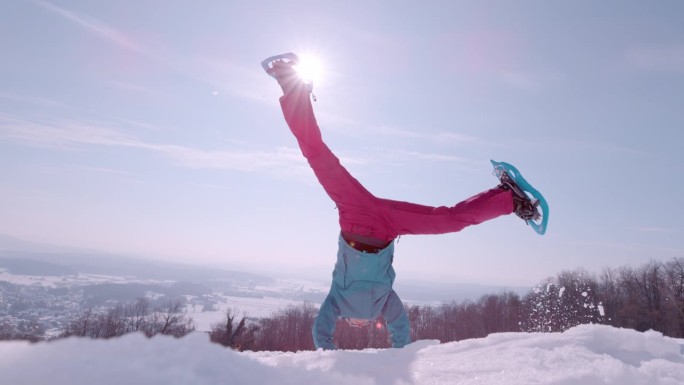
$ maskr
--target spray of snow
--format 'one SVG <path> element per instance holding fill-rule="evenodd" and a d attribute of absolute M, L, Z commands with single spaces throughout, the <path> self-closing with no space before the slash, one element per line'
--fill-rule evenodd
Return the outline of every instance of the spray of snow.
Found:
<path fill-rule="evenodd" d="M 599 312 L 601 316 L 601 317 L 605 317 L 605 313 L 604 308 L 602 304 L 599 304 L 597 307 Z"/>

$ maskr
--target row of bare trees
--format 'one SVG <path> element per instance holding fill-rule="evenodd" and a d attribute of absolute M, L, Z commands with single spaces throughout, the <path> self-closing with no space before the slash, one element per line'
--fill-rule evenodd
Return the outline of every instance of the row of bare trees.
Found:
<path fill-rule="evenodd" d="M 253 321 L 248 321 L 244 316 L 237 322 L 237 310 L 227 309 L 225 321 L 213 326 L 209 336 L 212 341 L 237 350 L 268 351 L 289 351 L 310 350 L 314 349 L 311 333 L 314 318 L 318 310 L 308 302 L 298 306 L 291 306 L 275 313 L 271 316 Z"/>
<path fill-rule="evenodd" d="M 654 330 L 671 337 L 684 338 L 684 258 L 676 258 L 667 262 L 652 261 L 639 267 L 623 267 L 604 270 L 597 276 L 583 270 L 565 271 L 543 281 L 524 296 L 511 292 L 485 295 L 475 301 L 448 302 L 437 306 L 425 305 L 407 306 L 413 340 L 432 339 L 447 342 L 480 337 L 499 332 L 559 332 L 580 324 L 599 323 L 641 331 Z M 280 310 L 269 317 L 255 320 L 237 316 L 237 312 L 229 310 L 224 321 L 212 327 L 210 337 L 212 341 L 237 350 L 270 351 L 296 351 L 313 349 L 311 330 L 317 311 L 315 306 L 307 303 Z M 133 303 L 119 305 L 103 313 L 87 310 L 68 323 L 61 337 L 84 336 L 95 338 L 110 338 L 133 332 L 141 332 L 148 336 L 164 334 L 180 337 L 194 331 L 192 319 L 187 316 L 181 301 L 170 301 L 162 306 L 153 307 L 148 299 L 140 298 Z M 338 347 L 346 349 L 381 348 L 389 347 L 388 334 L 383 320 L 379 319 L 364 328 L 351 328 L 343 319 L 338 322 L 334 341 Z M 6 320 L 0 320 L 0 339 L 15 339 L 40 340 L 45 331 L 36 323 L 25 322 L 16 326 Z"/>
<path fill-rule="evenodd" d="M 413 340 L 434 339 L 445 342 L 481 337 L 500 332 L 561 332 L 577 325 L 593 323 L 635 329 L 640 331 L 655 330 L 672 337 L 684 338 L 684 258 L 677 258 L 667 262 L 652 261 L 638 268 L 626 267 L 604 270 L 598 277 L 583 270 L 565 271 L 543 281 L 524 296 L 511 292 L 484 295 L 476 301 L 449 302 L 437 306 L 423 305 L 407 306 Z M 305 304 L 284 309 L 270 317 L 250 322 L 243 317 L 238 323 L 234 312 L 228 312 L 225 323 L 214 325 L 211 333 L 213 341 L 241 350 L 255 350 L 295 351 L 313 349 L 311 329 L 317 311 L 311 304 Z M 390 346 L 384 321 L 380 319 L 363 328 L 353 328 L 341 319 L 338 323 L 334 340 L 338 347 L 346 349 L 381 348 Z"/>
<path fill-rule="evenodd" d="M 213 325 L 210 334 L 210 340 L 236 350 L 269 351 L 291 351 L 314 350 L 312 335 L 313 323 L 318 311 L 316 307 L 309 303 L 299 305 L 292 305 L 275 313 L 269 317 L 250 321 L 244 316 L 238 319 L 236 310 L 229 309 L 223 322 Z M 388 334 L 383 321 L 379 319 L 371 325 L 361 328 L 355 328 L 350 326 L 343 320 L 338 321 L 334 341 L 339 348 L 348 349 L 381 348 L 388 347 Z"/>
<path fill-rule="evenodd" d="M 652 261 L 638 268 L 624 267 L 617 269 L 606 269 L 601 275 L 599 291 L 604 297 L 604 303 L 606 311 L 607 323 L 615 326 L 635 329 L 640 331 L 655 330 L 672 337 L 684 338 L 684 258 L 677 258 L 665 263 Z"/>
<path fill-rule="evenodd" d="M 153 306 L 148 298 L 141 297 L 131 303 L 118 305 L 105 311 L 85 310 L 68 322 L 63 331 L 56 336 L 48 337 L 51 339 L 75 336 L 106 339 L 121 336 L 128 333 L 140 332 L 149 337 L 159 334 L 181 337 L 195 331 L 192 318 L 188 317 L 182 301 L 178 300 L 170 300 L 158 306 Z M 47 339 L 45 327 L 37 320 L 22 320 L 15 325 L 9 318 L 0 319 L 0 340 L 24 340 L 35 342 Z"/>
<path fill-rule="evenodd" d="M 0 319 L 0 340 L 24 340 L 33 342 L 37 342 L 43 340 L 45 336 L 45 328 L 41 323 L 36 320 L 22 320 L 16 325 L 8 319 Z"/>
<path fill-rule="evenodd" d="M 193 321 L 187 315 L 182 302 L 178 300 L 165 302 L 162 306 L 152 307 L 148 298 L 141 297 L 132 303 L 118 305 L 104 313 L 98 313 L 90 309 L 85 311 L 73 320 L 69 322 L 60 337 L 78 336 L 94 338 L 109 338 L 121 336 L 128 333 L 140 332 L 149 337 L 158 334 L 171 335 L 177 337 L 185 336 L 194 330 Z"/>

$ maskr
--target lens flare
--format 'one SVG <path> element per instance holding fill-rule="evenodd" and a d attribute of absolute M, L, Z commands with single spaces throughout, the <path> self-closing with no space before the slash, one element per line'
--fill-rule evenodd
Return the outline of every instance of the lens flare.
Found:
<path fill-rule="evenodd" d="M 297 72 L 304 82 L 308 83 L 316 83 L 320 82 L 323 71 L 323 66 L 319 58 L 312 55 L 301 55 L 299 58 L 299 63 L 293 67 Z"/>

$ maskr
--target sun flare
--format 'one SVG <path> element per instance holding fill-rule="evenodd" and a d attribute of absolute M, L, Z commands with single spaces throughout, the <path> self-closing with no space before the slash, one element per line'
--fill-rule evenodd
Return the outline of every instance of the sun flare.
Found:
<path fill-rule="evenodd" d="M 303 80 L 308 83 L 319 83 L 321 80 L 324 71 L 323 70 L 324 67 L 320 59 L 316 56 L 308 54 L 299 56 L 299 62 L 294 68 Z"/>

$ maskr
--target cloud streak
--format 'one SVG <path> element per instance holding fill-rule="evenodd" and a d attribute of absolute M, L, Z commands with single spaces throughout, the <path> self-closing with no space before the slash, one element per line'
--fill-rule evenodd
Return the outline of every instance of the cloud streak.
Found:
<path fill-rule="evenodd" d="M 66 9 L 45 1 L 39 0 L 35 0 L 34 2 L 44 8 L 66 19 L 83 28 L 93 34 L 111 42 L 123 48 L 152 58 L 157 59 L 150 51 L 122 33 L 100 21 L 87 15 Z"/>
<path fill-rule="evenodd" d="M 4 99 L 14 103 L 23 104 L 27 104 L 36 105 L 42 107 L 49 107 L 47 108 L 57 107 L 61 108 L 70 107 L 64 103 L 49 99 L 40 97 L 35 97 L 14 95 L 0 92 L 0 99 Z"/>
<path fill-rule="evenodd" d="M 640 232 L 656 234 L 675 234 L 679 232 L 677 229 L 661 227 L 651 226 L 641 226 L 643 227 L 638 227 L 632 228 L 635 230 Z"/>
<path fill-rule="evenodd" d="M 664 45 L 640 47 L 634 48 L 628 51 L 625 56 L 628 63 L 640 69 L 649 71 L 660 72 L 671 72 L 684 73 L 684 44 L 674 44 L 672 45 Z"/>
<path fill-rule="evenodd" d="M 444 142 L 445 141 L 471 144 L 482 143 L 482 139 L 477 137 L 455 133 L 445 132 L 422 132 L 407 130 L 402 128 L 387 126 L 380 126 L 375 129 L 375 132 L 386 135 L 406 138 L 440 142 Z"/>
<path fill-rule="evenodd" d="M 365 137 L 369 132 L 375 135 L 381 135 L 391 137 L 410 139 L 414 139 L 431 142 L 444 143 L 456 143 L 472 145 L 501 146 L 484 138 L 480 137 L 445 131 L 417 131 L 395 126 L 385 125 L 376 125 L 325 112 L 321 112 L 316 114 L 319 116 L 319 121 L 328 121 L 333 127 L 336 125 L 345 127 L 345 130 L 336 129 L 335 131 L 347 134 L 351 132 L 356 133 L 361 132 Z M 351 131 L 350 128 L 357 128 Z"/>
<path fill-rule="evenodd" d="M 299 176 L 309 173 L 308 167 L 298 148 L 280 147 L 270 150 L 232 149 L 211 150 L 166 143 L 156 143 L 143 140 L 109 123 L 65 120 L 42 121 L 24 118 L 0 112 L 0 141 L 7 141 L 27 146 L 68 151 L 90 147 L 114 147 L 135 149 L 151 153 L 160 154 L 169 159 L 177 166 L 194 169 L 221 169 L 248 172 L 264 172 L 278 175 Z M 344 164 L 351 166 L 360 164 L 365 166 L 389 164 L 396 164 L 398 159 L 412 163 L 419 162 L 440 162 L 466 164 L 467 160 L 456 156 L 433 153 L 400 150 L 398 151 L 382 151 L 374 154 L 373 159 L 346 155 L 341 157 Z"/>
<path fill-rule="evenodd" d="M 154 143 L 147 142 L 101 123 L 96 123 L 73 121 L 39 122 L 0 113 L 0 140 L 16 142 L 29 146 L 67 150 L 73 149 L 83 146 L 97 146 L 120 147 L 144 150 L 166 156 L 182 167 L 192 168 L 229 169 L 244 171 L 254 171 L 277 170 L 283 168 L 303 168 L 307 166 L 296 149 L 279 148 L 274 151 L 224 150 L 207 150 L 172 144 Z"/>
<path fill-rule="evenodd" d="M 267 79 L 258 69 L 255 62 L 254 69 L 241 66 L 226 58 L 214 59 L 203 57 L 188 57 L 168 52 L 162 55 L 156 50 L 147 45 L 142 44 L 131 37 L 111 26 L 91 16 L 64 8 L 43 0 L 34 0 L 34 2 L 43 8 L 61 17 L 91 34 L 128 51 L 136 53 L 182 75 L 223 91 L 227 91 L 240 97 L 263 102 L 263 94 L 255 91 L 248 86 L 259 79 L 264 83 Z M 157 91 L 143 88 L 135 85 L 111 82 L 107 83 L 112 86 L 126 87 L 130 89 L 147 93 L 158 93 Z"/>

